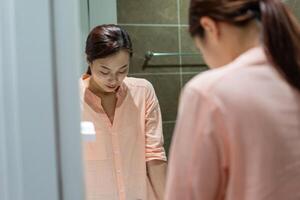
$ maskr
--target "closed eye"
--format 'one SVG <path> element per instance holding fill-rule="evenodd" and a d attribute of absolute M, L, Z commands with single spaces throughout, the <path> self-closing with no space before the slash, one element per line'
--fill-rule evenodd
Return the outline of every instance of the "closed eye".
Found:
<path fill-rule="evenodd" d="M 125 71 L 119 71 L 120 74 L 124 74 L 127 73 L 127 70 L 123 70 Z"/>
<path fill-rule="evenodd" d="M 104 75 L 108 75 L 109 73 L 110 72 L 106 72 L 100 71 L 100 73 Z"/>
<path fill-rule="evenodd" d="M 124 74 L 128 72 L 128 68 L 126 68 L 119 71 L 120 74 Z"/>

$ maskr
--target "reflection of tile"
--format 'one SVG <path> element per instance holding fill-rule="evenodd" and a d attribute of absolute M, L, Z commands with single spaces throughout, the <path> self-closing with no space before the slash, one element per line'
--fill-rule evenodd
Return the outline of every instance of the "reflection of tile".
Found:
<path fill-rule="evenodd" d="M 300 1 L 298 0 L 285 0 L 284 2 L 286 3 L 293 13 L 297 18 L 299 23 L 300 23 Z"/>
<path fill-rule="evenodd" d="M 164 0 L 160 1 L 156 0 L 117 0 L 118 23 L 130 23 L 130 24 L 134 23 L 143 24 L 143 23 L 150 24 L 177 24 L 177 0 Z"/>
<path fill-rule="evenodd" d="M 196 48 L 193 40 L 188 32 L 188 28 L 186 27 L 182 27 L 180 28 L 181 34 L 181 46 L 182 52 L 187 52 L 196 53 L 199 55 L 187 56 L 182 56 L 182 64 L 183 70 L 184 72 L 199 71 L 205 64 L 200 53 Z"/>
<path fill-rule="evenodd" d="M 176 119 L 177 111 L 178 101 L 180 90 L 180 75 L 179 74 L 175 75 L 136 75 L 133 77 L 144 78 L 150 81 L 153 85 L 157 94 L 161 109 L 163 120 L 164 121 L 173 121 Z"/>
<path fill-rule="evenodd" d="M 169 123 L 163 123 L 163 127 L 164 141 L 164 146 L 167 156 L 169 155 L 169 150 L 172 139 L 175 123 L 176 122 L 170 122 L 172 123 L 167 122 Z"/>
<path fill-rule="evenodd" d="M 180 0 L 180 16 L 181 24 L 183 24 L 187 25 L 188 23 L 188 13 L 190 0 Z M 300 1 L 298 0 L 285 0 L 284 2 L 292 9 L 294 13 L 298 18 L 299 21 L 300 19 Z"/>
<path fill-rule="evenodd" d="M 180 0 L 180 18 L 181 24 L 188 24 L 188 13 L 190 0 Z"/>
<path fill-rule="evenodd" d="M 149 65 L 153 65 L 146 67 L 143 71 L 143 65 L 145 58 L 145 54 L 147 51 L 160 52 L 178 52 L 179 47 L 178 43 L 178 28 L 174 27 L 152 27 L 130 26 L 123 26 L 129 33 L 131 37 L 133 45 L 134 51 L 134 55 L 131 64 L 130 73 L 147 72 L 170 72 L 179 71 L 179 56 L 175 56 L 153 57 L 149 63 Z"/>
<path fill-rule="evenodd" d="M 180 16 L 181 24 L 188 24 L 188 13 L 190 0 L 180 0 Z M 300 1 L 298 0 L 285 0 L 284 2 L 292 9 L 294 13 L 298 18 L 300 21 Z"/>
<path fill-rule="evenodd" d="M 180 0 L 180 16 L 181 24 L 183 24 L 187 25 L 188 23 L 188 13 L 190 0 Z M 285 0 L 284 2 L 291 8 L 296 16 L 297 16 L 298 20 L 300 20 L 300 1 L 298 0 Z"/>
<path fill-rule="evenodd" d="M 294 0 L 293 11 L 295 15 L 296 15 L 299 22 L 300 22 L 300 1 L 298 0 Z"/>

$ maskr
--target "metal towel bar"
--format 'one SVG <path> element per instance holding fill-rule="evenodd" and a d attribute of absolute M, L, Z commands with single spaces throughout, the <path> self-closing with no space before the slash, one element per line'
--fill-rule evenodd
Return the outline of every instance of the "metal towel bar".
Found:
<path fill-rule="evenodd" d="M 149 61 L 154 57 L 171 56 L 199 56 L 199 54 L 198 53 L 186 52 L 159 52 L 147 51 L 145 54 L 145 58 L 143 66 L 143 69 L 147 66 Z"/>

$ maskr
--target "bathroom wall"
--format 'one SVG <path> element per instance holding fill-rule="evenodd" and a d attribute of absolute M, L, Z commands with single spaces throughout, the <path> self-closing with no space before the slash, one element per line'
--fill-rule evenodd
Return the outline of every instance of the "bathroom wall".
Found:
<path fill-rule="evenodd" d="M 87 66 L 85 52 L 84 53 L 86 39 L 91 29 L 96 26 L 102 24 L 116 24 L 117 22 L 117 11 L 116 0 L 80 0 L 80 34 L 81 38 L 80 42 L 81 50 L 81 73 L 85 73 Z"/>
<path fill-rule="evenodd" d="M 84 194 L 81 152 L 81 139 L 79 126 L 80 122 L 78 91 L 79 49 L 80 34 L 79 27 L 79 1 L 69 0 L 62 1 L 58 0 L 0 0 L 0 7 L 0 200 L 84 200 Z"/>
<path fill-rule="evenodd" d="M 187 81 L 191 79 L 196 74 L 207 69 L 203 64 L 201 56 L 196 56 L 158 57 L 151 60 L 149 67 L 143 69 L 144 56 L 145 52 L 150 50 L 156 52 L 197 52 L 191 39 L 187 31 L 188 25 L 188 8 L 190 0 L 166 0 L 162 1 L 154 0 L 117 0 L 117 6 L 118 24 L 123 26 L 130 34 L 132 38 L 134 46 L 134 56 L 131 65 L 130 76 L 145 78 L 152 82 L 158 96 L 162 111 L 165 141 L 165 145 L 167 152 L 169 147 L 176 118 L 178 102 L 180 91 Z M 286 2 L 292 9 L 300 19 L 300 0 L 287 0 Z"/>
<path fill-rule="evenodd" d="M 292 10 L 295 14 L 297 17 L 299 21 L 300 19 L 300 1 L 298 0 L 285 0 L 286 3 L 290 6 Z"/>
<path fill-rule="evenodd" d="M 142 68 L 144 61 L 144 55 L 146 51 L 163 52 L 191 52 L 198 53 L 187 31 L 187 20 L 188 0 L 165 0 L 161 1 L 155 0 L 117 0 L 117 6 L 118 24 L 124 27 L 129 33 L 133 41 L 134 49 L 134 55 L 131 63 L 130 76 L 145 78 L 153 84 L 159 99 L 162 112 L 165 141 L 165 145 L 167 152 L 170 143 L 177 112 L 178 100 L 181 88 L 185 85 L 186 82 L 199 72 L 208 69 L 203 66 L 203 61 L 199 55 L 191 56 L 153 57 L 149 63 L 149 66 L 144 69 Z M 196 66 L 190 66 L 196 64 Z"/>

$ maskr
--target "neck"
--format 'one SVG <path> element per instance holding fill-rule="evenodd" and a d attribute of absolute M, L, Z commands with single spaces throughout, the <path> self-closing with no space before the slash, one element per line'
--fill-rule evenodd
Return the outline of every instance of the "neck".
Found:
<path fill-rule="evenodd" d="M 228 38 L 229 39 L 227 44 L 225 44 L 228 53 L 227 54 L 228 59 L 232 61 L 245 52 L 250 49 L 261 45 L 260 34 L 261 31 L 259 26 L 256 21 L 253 20 L 247 27 L 240 29 L 242 28 L 231 28 L 233 29 L 227 33 L 229 33 Z"/>

